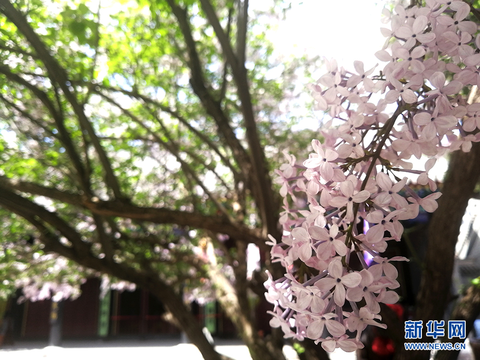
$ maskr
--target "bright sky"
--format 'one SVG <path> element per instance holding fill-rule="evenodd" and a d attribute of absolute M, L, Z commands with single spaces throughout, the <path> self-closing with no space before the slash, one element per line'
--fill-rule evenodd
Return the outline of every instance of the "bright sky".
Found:
<path fill-rule="evenodd" d="M 306 52 L 310 54 L 333 58 L 346 67 L 351 68 L 354 60 L 361 60 L 368 66 L 373 66 L 378 62 L 373 54 L 383 46 L 385 39 L 380 32 L 382 13 L 384 1 L 368 0 L 296 0 L 287 14 L 287 20 L 280 28 L 273 40 L 286 52 Z"/>

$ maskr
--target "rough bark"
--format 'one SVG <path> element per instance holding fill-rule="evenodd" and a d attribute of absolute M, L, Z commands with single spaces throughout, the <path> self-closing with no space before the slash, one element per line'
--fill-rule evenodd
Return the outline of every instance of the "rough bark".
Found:
<path fill-rule="evenodd" d="M 238 266 L 234 269 L 236 281 L 233 285 L 220 270 L 216 262 L 212 244 L 210 243 L 207 252 L 209 258 L 208 269 L 210 279 L 212 279 L 216 293 L 217 299 L 228 317 L 234 324 L 241 338 L 247 346 L 253 360 L 285 360 L 281 346 L 276 346 L 271 342 L 259 336 L 250 305 L 246 277 L 246 259 L 244 259 L 246 252 L 246 246 L 242 243 L 238 241 L 237 250 Z"/>
<path fill-rule="evenodd" d="M 474 143 L 470 152 L 466 153 L 459 151 L 452 153 L 448 171 L 445 178 L 442 189 L 443 196 L 438 201 L 439 206 L 433 215 L 429 226 L 427 251 L 424 270 L 422 274 L 421 286 L 417 299 L 416 314 L 415 318 L 425 324 L 430 320 L 443 320 L 450 292 L 452 272 L 453 272 L 455 248 L 461 223 L 468 201 L 472 196 L 480 175 L 480 143 Z M 401 348 L 396 359 L 428 360 L 430 355 L 428 351 L 406 351 Z M 424 335 L 420 342 L 430 342 L 434 339 L 425 336 L 426 330 L 424 325 Z"/>

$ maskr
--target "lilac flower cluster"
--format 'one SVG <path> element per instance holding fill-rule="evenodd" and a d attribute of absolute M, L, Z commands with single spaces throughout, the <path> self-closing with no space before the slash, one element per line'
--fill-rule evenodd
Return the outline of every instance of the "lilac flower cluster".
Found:
<path fill-rule="evenodd" d="M 324 141 L 312 140 L 313 153 L 300 166 L 293 155 L 286 154 L 287 161 L 277 172 L 284 202 L 280 221 L 283 228 L 281 243 L 270 237 L 272 261 L 281 263 L 286 272 L 283 278 L 275 280 L 268 274 L 266 299 L 274 305 L 270 326 L 282 328 L 287 338 L 311 339 L 330 352 L 339 347 L 349 352 L 364 347 L 359 338 L 367 325 L 386 327 L 381 321 L 379 303 L 394 304 L 399 298 L 394 289 L 399 288 L 397 268 L 390 262 L 408 260 L 402 257 L 387 258 L 381 256 L 391 240 L 400 241 L 403 231 L 401 221 L 416 218 L 420 207 L 431 213 L 437 208 L 437 199 L 442 194 L 435 192 L 422 198 L 408 187 L 405 172 L 418 175 L 417 183 L 428 186 L 434 192 L 437 184 L 427 175 L 437 159 L 448 151 L 458 150 L 469 151 L 473 142 L 480 141 L 480 104 L 468 104 L 465 88 L 479 85 L 480 41 L 477 24 L 468 20 L 471 8 L 464 1 L 427 0 L 425 6 L 405 8 L 397 4 L 392 13 L 388 12 L 391 28 L 381 30 L 388 37 L 385 48 L 375 54 L 385 64 L 377 76 L 373 69 L 365 70 L 362 61 L 355 62 L 353 72 L 338 67 L 335 61 L 327 62 L 327 72 L 311 87 L 317 110 L 327 112 L 331 118 L 320 132 Z M 411 158 L 428 157 L 424 170 L 413 169 Z M 363 258 L 366 253 L 374 260 L 369 266 Z M 357 257 L 362 268 L 352 266 L 353 257 Z"/>

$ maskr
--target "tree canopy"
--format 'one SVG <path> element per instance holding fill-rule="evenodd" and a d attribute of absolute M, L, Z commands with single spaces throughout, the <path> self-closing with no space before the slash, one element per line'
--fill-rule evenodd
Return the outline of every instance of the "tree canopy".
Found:
<path fill-rule="evenodd" d="M 2 227 L 0 270 L 4 274 L 3 294 L 36 278 L 40 285 L 50 279 L 73 285 L 80 279 L 94 273 L 129 281 L 150 290 L 160 298 L 205 356 L 215 356 L 180 299 L 179 284 L 195 286 L 201 277 L 210 278 L 218 295 L 230 306 L 234 322 L 250 340 L 250 346 L 260 346 L 249 313 L 248 288 L 260 294 L 259 279 L 246 280 L 246 247 L 254 243 L 265 253 L 267 234 L 278 235 L 279 198 L 271 180 L 272 165 L 278 163 L 279 151 L 269 145 L 294 148 L 306 147 L 308 136 L 288 131 L 290 122 L 279 110 L 279 103 L 293 96 L 293 80 L 305 66 L 298 66 L 304 58 L 290 65 L 275 59 L 267 36 L 274 11 L 252 13 L 246 0 L 131 1 L 105 2 L 55 2 L 36 0 L 11 2 L 2 0 L 0 4 L 0 74 L 2 85 L 0 92 L 0 212 Z M 46 290 L 60 297 L 72 295 L 52 282 Z M 223 266 L 232 266 L 235 280 L 232 284 L 219 270 Z M 237 294 L 234 300 L 223 296 L 229 292 Z M 272 69 L 282 73 L 282 77 L 272 75 Z"/>

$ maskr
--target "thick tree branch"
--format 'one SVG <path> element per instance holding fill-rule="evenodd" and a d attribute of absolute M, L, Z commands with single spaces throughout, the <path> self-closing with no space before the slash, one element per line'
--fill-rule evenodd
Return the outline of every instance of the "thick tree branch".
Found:
<path fill-rule="evenodd" d="M 201 4 L 203 10 L 207 16 L 209 22 L 213 28 L 219 41 L 227 61 L 232 69 L 233 75 L 236 80 L 242 76 L 239 72 L 239 68 L 244 65 L 242 63 L 239 67 L 239 60 L 232 47 L 229 38 L 221 25 L 219 20 L 213 7 L 209 0 L 200 0 Z M 237 25 L 243 26 L 242 22 L 246 24 L 247 19 L 241 19 L 243 20 L 237 18 Z M 239 12 L 241 12 L 240 16 L 244 16 L 244 11 L 249 9 L 242 9 L 242 5 L 239 5 Z M 244 49 L 245 45 L 241 45 L 237 44 L 240 49 Z M 239 35 L 240 39 L 241 37 L 240 33 Z M 242 4 L 245 5 L 249 4 Z"/>
<path fill-rule="evenodd" d="M 237 28 L 237 38 L 236 40 L 238 64 L 244 64 L 246 60 L 246 46 L 247 38 L 248 18 L 248 14 L 249 0 L 237 0 L 238 5 Z"/>
<path fill-rule="evenodd" d="M 203 73 L 203 68 L 197 51 L 195 42 L 192 35 L 190 25 L 188 19 L 187 11 L 176 4 L 174 0 L 167 0 L 168 3 L 177 19 L 187 47 L 188 55 L 188 65 L 190 69 L 191 75 L 190 83 L 193 90 L 202 103 L 206 111 L 214 120 L 221 134 L 232 151 L 239 164 L 239 166 L 246 178 L 250 176 L 251 163 L 247 153 L 238 139 L 230 125 L 230 120 L 223 110 L 219 101 L 215 100 L 207 88 Z"/>
<path fill-rule="evenodd" d="M 212 4 L 207 0 L 200 0 L 204 11 L 217 36 L 225 56 L 231 67 L 233 76 L 237 85 L 237 93 L 242 104 L 242 111 L 250 153 L 250 158 L 253 174 L 251 187 L 259 209 L 259 213 L 262 220 L 265 233 L 278 234 L 278 221 L 277 212 L 271 212 L 272 207 L 277 208 L 278 202 L 273 193 L 271 181 L 264 152 L 259 137 L 254 112 L 248 79 L 248 75 L 244 63 L 239 61 L 244 57 L 236 56 L 229 40 L 219 21 Z M 246 16 L 248 9 L 248 0 L 243 0 L 240 9 L 240 17 Z M 242 26 L 246 26 L 247 18 L 239 20 Z M 246 41 L 240 33 L 237 39 L 240 41 Z M 244 51 L 242 46 L 240 44 L 240 50 Z M 247 31 L 243 28 L 238 31 Z"/>
<path fill-rule="evenodd" d="M 240 240 L 248 242 L 252 242 L 265 249 L 265 238 L 257 231 L 240 224 L 232 224 L 226 217 L 212 216 L 208 216 L 193 212 L 166 209 L 164 208 L 141 207 L 118 201 L 102 201 L 94 202 L 84 199 L 83 206 L 94 213 L 105 216 L 109 216 L 120 217 L 160 224 L 176 224 L 182 227 L 186 227 L 209 230 L 215 233 L 225 234 Z"/>
<path fill-rule="evenodd" d="M 18 182 L 12 181 L 3 176 L 0 176 L 0 189 L 4 189 L 9 192 L 18 191 L 46 197 L 88 210 L 97 215 L 108 217 L 118 217 L 161 224 L 174 224 L 187 227 L 207 230 L 216 233 L 225 234 L 243 241 L 255 243 L 263 249 L 265 249 L 265 239 L 258 231 L 237 223 L 233 224 L 227 218 L 220 216 L 209 216 L 194 212 L 181 211 L 162 208 L 142 207 L 122 201 L 93 201 L 87 197 L 32 183 L 19 181 Z"/>
<path fill-rule="evenodd" d="M 87 256 L 90 251 L 90 245 L 84 242 L 79 234 L 62 219 L 54 213 L 49 211 L 36 203 L 25 198 L 0 185 L 0 205 L 21 216 L 28 219 L 32 218 L 39 219 L 38 221 L 47 223 L 58 231 L 70 241 L 74 250 L 79 257 Z"/>
<path fill-rule="evenodd" d="M 22 181 L 18 181 L 12 180 L 4 176 L 0 176 L 0 186 L 9 189 L 13 191 L 18 191 L 46 197 L 55 200 L 69 204 L 77 206 L 81 206 L 83 197 L 79 195 L 69 192 L 61 190 L 57 188 L 48 187 L 30 182 Z"/>

